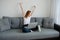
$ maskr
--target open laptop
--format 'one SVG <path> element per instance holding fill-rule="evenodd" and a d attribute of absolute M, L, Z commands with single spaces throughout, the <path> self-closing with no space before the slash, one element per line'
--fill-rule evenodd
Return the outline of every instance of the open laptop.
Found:
<path fill-rule="evenodd" d="M 35 28 L 37 26 L 38 22 L 33 22 L 29 24 L 28 27 L 29 28 Z"/>

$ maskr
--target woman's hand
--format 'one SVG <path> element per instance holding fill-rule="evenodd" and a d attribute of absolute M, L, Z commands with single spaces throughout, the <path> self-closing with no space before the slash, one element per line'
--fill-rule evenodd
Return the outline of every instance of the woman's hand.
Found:
<path fill-rule="evenodd" d="M 35 4 L 33 7 L 36 8 Z"/>
<path fill-rule="evenodd" d="M 35 5 L 31 7 L 35 9 L 37 7 Z"/>
<path fill-rule="evenodd" d="M 22 3 L 20 1 L 19 5 L 22 6 Z"/>

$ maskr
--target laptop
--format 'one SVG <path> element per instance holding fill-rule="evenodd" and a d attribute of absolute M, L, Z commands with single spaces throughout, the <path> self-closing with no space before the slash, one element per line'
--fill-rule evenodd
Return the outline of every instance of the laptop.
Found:
<path fill-rule="evenodd" d="M 33 22 L 29 24 L 28 27 L 29 28 L 35 28 L 37 26 L 38 22 Z"/>

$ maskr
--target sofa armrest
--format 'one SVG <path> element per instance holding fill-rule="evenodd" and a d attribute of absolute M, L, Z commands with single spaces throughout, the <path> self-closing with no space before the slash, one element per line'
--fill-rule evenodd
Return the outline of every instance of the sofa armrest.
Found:
<path fill-rule="evenodd" d="M 60 32 L 60 25 L 56 24 L 54 24 L 54 29 Z"/>

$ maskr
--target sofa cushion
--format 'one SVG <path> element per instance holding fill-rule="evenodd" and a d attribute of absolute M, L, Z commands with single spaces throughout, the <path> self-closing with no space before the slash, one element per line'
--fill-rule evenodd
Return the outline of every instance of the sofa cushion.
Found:
<path fill-rule="evenodd" d="M 19 17 L 5 17 L 4 15 L 3 19 L 8 19 L 10 24 L 10 27 L 13 28 L 19 28 L 20 21 Z"/>
<path fill-rule="evenodd" d="M 59 32 L 53 29 L 50 29 L 42 28 L 42 31 L 40 32 L 36 31 L 36 32 L 24 33 L 22 33 L 20 29 L 13 29 L 3 32 L 0 33 L 1 34 L 0 37 L 2 39 L 10 40 L 8 39 L 12 40 L 25 39 L 39 39 L 50 38 L 55 37 L 59 37 Z"/>
<path fill-rule="evenodd" d="M 32 17 L 30 22 L 36 22 L 36 18 L 34 17 Z"/>
<path fill-rule="evenodd" d="M 8 19 L 10 25 L 11 27 L 11 18 L 9 17 L 3 16 L 2 20 L 3 19 Z"/>
<path fill-rule="evenodd" d="M 19 23 L 20 21 L 18 17 L 11 17 L 11 28 L 19 28 Z"/>
<path fill-rule="evenodd" d="M 19 28 L 23 28 L 21 27 L 25 24 L 24 23 L 23 17 L 19 17 L 20 23 L 19 21 L 20 25 L 19 23 Z"/>
<path fill-rule="evenodd" d="M 39 24 L 42 28 L 42 18 L 38 18 L 40 17 L 36 18 L 36 22 L 38 22 L 38 26 Z"/>
<path fill-rule="evenodd" d="M 0 19 L 0 31 L 4 31 L 10 29 L 10 25 L 8 19 Z"/>
<path fill-rule="evenodd" d="M 43 27 L 46 28 L 54 28 L 54 20 L 51 18 L 47 18 L 49 17 L 45 18 L 44 17 Z"/>

